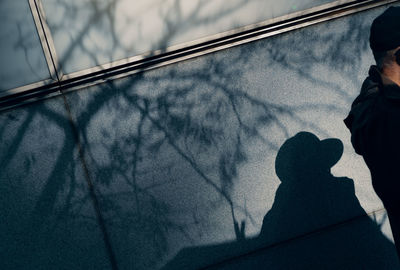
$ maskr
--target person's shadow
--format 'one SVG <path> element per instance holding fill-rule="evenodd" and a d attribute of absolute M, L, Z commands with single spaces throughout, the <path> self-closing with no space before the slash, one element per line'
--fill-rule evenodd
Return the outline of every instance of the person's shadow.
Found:
<path fill-rule="evenodd" d="M 260 236 L 270 243 L 284 240 L 290 237 L 302 235 L 316 229 L 338 223 L 350 218 L 366 214 L 355 195 L 353 180 L 345 177 L 336 177 L 332 175 L 330 170 L 341 158 L 343 151 L 343 145 L 339 139 L 328 139 L 320 141 L 316 136 L 308 132 L 300 132 L 282 145 L 276 157 L 275 166 L 275 171 L 281 182 L 276 194 L 273 206 L 264 218 Z"/>
<path fill-rule="evenodd" d="M 269 263 L 261 260 L 274 269 L 287 269 L 282 266 L 292 269 L 397 269 L 398 264 L 393 243 L 383 235 L 378 224 L 369 218 L 356 197 L 353 180 L 346 177 L 336 177 L 332 175 L 330 170 L 341 158 L 343 151 L 343 143 L 337 139 L 328 139 L 320 141 L 314 134 L 307 132 L 300 132 L 282 145 L 276 157 L 275 166 L 276 173 L 281 182 L 276 194 L 274 204 L 264 218 L 259 238 L 266 245 L 286 241 L 293 247 L 284 252 L 294 252 L 288 257 L 276 255 Z M 291 265 L 295 261 L 295 266 Z"/>
<path fill-rule="evenodd" d="M 275 169 L 281 183 L 277 191 L 273 205 L 264 218 L 260 234 L 254 238 L 241 238 L 236 241 L 207 246 L 193 247 L 184 249 L 171 261 L 167 265 L 166 269 L 177 269 L 181 267 L 188 269 L 198 269 L 208 265 L 207 269 L 372 269 L 400 269 L 393 243 L 384 236 L 379 225 L 370 218 L 361 206 L 355 194 L 353 180 L 345 177 L 336 177 L 331 174 L 330 170 L 340 159 L 343 153 L 343 144 L 339 139 L 333 139 L 319 140 L 314 134 L 307 132 L 301 132 L 285 141 L 278 152 L 275 163 Z M 221 256 L 225 261 L 212 266 L 210 262 L 217 262 Z"/>

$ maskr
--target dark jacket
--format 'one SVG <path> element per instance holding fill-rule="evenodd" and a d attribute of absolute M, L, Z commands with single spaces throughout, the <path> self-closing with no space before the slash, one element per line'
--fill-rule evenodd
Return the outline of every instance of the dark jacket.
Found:
<path fill-rule="evenodd" d="M 355 151 L 363 157 L 370 170 L 374 189 L 388 210 L 399 209 L 400 205 L 400 97 L 400 87 L 386 77 L 381 74 L 376 66 L 372 66 L 369 71 L 369 75 L 363 83 L 360 94 L 354 101 L 350 112 L 348 116 L 344 121 L 346 125 L 351 131 L 351 140 Z"/>

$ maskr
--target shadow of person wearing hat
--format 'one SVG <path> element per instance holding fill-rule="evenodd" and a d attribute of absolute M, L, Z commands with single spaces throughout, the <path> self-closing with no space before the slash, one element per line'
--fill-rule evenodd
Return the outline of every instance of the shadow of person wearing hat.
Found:
<path fill-rule="evenodd" d="M 351 140 L 355 151 L 363 157 L 371 173 L 373 187 L 385 206 L 389 219 L 394 239 L 396 244 L 398 256 L 400 257 L 400 7 L 390 7 L 373 21 L 370 32 L 370 46 L 377 64 L 370 67 L 369 74 L 363 84 L 359 95 L 353 102 L 350 113 L 344 121 L 346 125 L 350 130 L 352 135 Z"/>
<path fill-rule="evenodd" d="M 289 258 L 282 257 L 282 253 L 278 252 L 273 258 L 264 262 L 272 269 L 285 269 L 286 266 L 292 269 L 355 269 L 395 269 L 398 265 L 393 244 L 383 235 L 378 224 L 371 220 L 361 206 L 355 194 L 353 181 L 346 177 L 336 177 L 331 174 L 330 170 L 341 158 L 343 151 L 343 143 L 337 139 L 328 139 L 320 141 L 314 134 L 307 132 L 300 132 L 282 145 L 276 156 L 275 169 L 281 183 L 277 191 L 273 205 L 269 212 L 265 215 L 259 238 L 264 244 L 281 243 L 288 241 L 286 252 Z"/>
<path fill-rule="evenodd" d="M 354 185 L 351 179 L 344 177 L 339 178 L 332 175 L 330 171 L 331 167 L 339 161 L 343 152 L 343 145 L 339 139 L 328 139 L 320 141 L 313 133 L 301 132 L 285 142 L 278 152 L 275 163 L 275 171 L 281 182 L 277 191 L 273 207 L 264 218 L 261 235 L 277 231 L 286 232 L 299 235 L 308 232 L 313 229 L 326 226 L 350 217 L 358 216 L 365 213 L 355 195 Z M 290 215 L 282 215 L 282 213 L 290 213 Z M 275 237 L 283 237 L 277 234 Z"/>
<path fill-rule="evenodd" d="M 345 177 L 335 177 L 330 172 L 331 167 L 337 163 L 343 152 L 343 145 L 339 139 L 328 139 L 320 141 L 316 136 L 308 132 L 301 132 L 285 142 L 278 152 L 275 164 L 276 172 L 282 183 L 277 190 L 273 206 L 264 217 L 263 223 L 260 234 L 255 237 L 244 237 L 235 241 L 188 247 L 183 249 L 162 268 L 163 270 L 174 269 L 235 269 L 330 269 L 335 270 L 339 269 L 390 270 L 400 268 L 393 243 L 383 235 L 378 224 L 369 218 L 361 206 L 355 194 L 353 181 Z"/>

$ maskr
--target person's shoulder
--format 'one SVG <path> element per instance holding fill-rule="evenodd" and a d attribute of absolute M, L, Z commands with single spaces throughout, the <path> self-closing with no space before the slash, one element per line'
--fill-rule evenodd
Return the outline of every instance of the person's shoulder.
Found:
<path fill-rule="evenodd" d="M 378 71 L 375 71 L 374 67 L 370 68 L 369 76 L 365 79 L 363 83 L 359 94 L 352 103 L 350 113 L 344 121 L 346 125 L 350 130 L 353 133 L 354 130 L 359 128 L 359 126 L 365 125 L 371 114 L 374 110 L 373 108 L 376 103 L 377 99 L 381 92 L 381 83 L 379 83 L 378 75 L 374 74 Z"/>
<path fill-rule="evenodd" d="M 382 80 L 381 75 L 377 67 L 375 66 L 371 66 L 369 70 L 368 76 L 364 81 L 362 84 L 361 88 L 360 93 L 353 103 L 352 106 L 353 107 L 362 103 L 366 101 L 369 101 L 379 96 L 379 95 L 382 91 Z"/>

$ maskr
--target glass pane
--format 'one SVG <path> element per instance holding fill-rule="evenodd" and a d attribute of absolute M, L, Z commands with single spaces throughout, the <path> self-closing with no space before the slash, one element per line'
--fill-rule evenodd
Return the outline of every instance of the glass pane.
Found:
<path fill-rule="evenodd" d="M 48 69 L 40 42 L 31 13 L 28 1 L 18 0 L 2 0 L 0 3 L 0 58 L 0 92 L 6 90 L 43 80 L 50 77 Z"/>
<path fill-rule="evenodd" d="M 331 0 L 285 0 L 281 1 L 261 0 L 233 0 L 229 1 L 215 0 L 141 0 L 137 1 L 123 0 L 43 0 L 44 8 L 53 37 L 58 55 L 65 72 L 69 73 L 154 50 L 161 49 L 174 45 L 261 21 L 297 11 L 331 2 Z"/>

